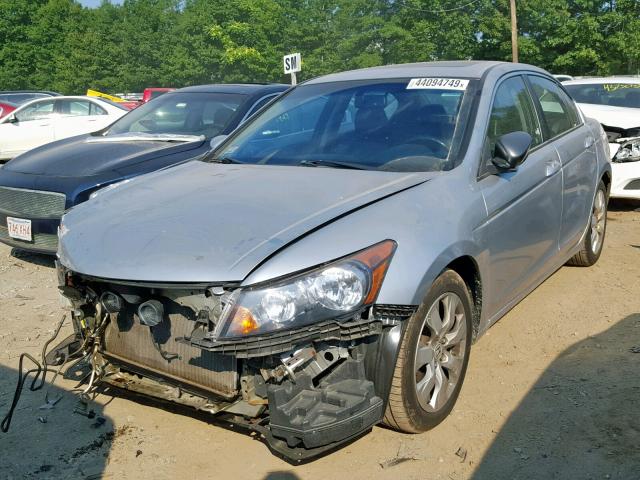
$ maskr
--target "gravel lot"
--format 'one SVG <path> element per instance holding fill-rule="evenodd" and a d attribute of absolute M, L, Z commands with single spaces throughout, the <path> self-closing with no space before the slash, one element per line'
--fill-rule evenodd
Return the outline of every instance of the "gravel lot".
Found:
<path fill-rule="evenodd" d="M 605 249 L 598 265 L 588 269 L 563 267 L 504 318 L 473 346 L 466 382 L 452 415 L 436 429 L 421 435 L 404 435 L 380 427 L 344 449 L 306 465 L 293 467 L 272 455 L 258 439 L 213 424 L 208 417 L 163 409 L 148 403 L 102 394 L 90 408 L 105 420 L 104 424 L 73 412 L 78 400 L 72 392 L 75 382 L 57 380 L 48 397 L 63 397 L 52 409 L 39 409 L 45 402 L 45 389 L 34 393 L 25 390 L 8 434 L 0 434 L 0 478 L 118 478 L 154 479 L 177 478 L 298 479 L 338 478 L 509 479 L 640 479 L 640 207 L 637 203 L 614 204 L 610 213 Z M 61 316 L 52 261 L 46 257 L 25 255 L 0 245 L 0 417 L 8 410 L 15 387 L 19 354 L 26 351 L 37 357 Z"/>

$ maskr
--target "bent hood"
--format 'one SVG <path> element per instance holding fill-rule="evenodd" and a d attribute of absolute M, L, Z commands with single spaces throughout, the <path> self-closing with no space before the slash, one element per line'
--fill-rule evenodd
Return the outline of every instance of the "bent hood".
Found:
<path fill-rule="evenodd" d="M 176 283 L 180 282 L 207 283 L 241 281 L 262 261 L 303 234 L 353 210 L 424 182 L 434 175 L 430 173 L 396 173 L 337 169 L 254 165 L 224 165 L 196 161 L 134 179 L 72 209 L 63 217 L 58 254 L 63 265 L 79 273 L 104 278 L 136 281 Z"/>
<path fill-rule="evenodd" d="M 195 149 L 202 145 L 203 140 L 173 142 L 145 139 L 131 139 L 123 138 L 116 141 L 116 137 L 97 137 L 93 135 L 82 135 L 49 143 L 20 155 L 6 164 L 4 168 L 10 171 L 28 174 L 61 177 L 86 177 L 111 172 L 117 172 L 119 168 L 126 167 L 161 156 L 173 154 Z"/>
<path fill-rule="evenodd" d="M 623 129 L 628 129 L 640 127 L 640 109 L 636 108 L 619 107 L 606 105 L 601 105 L 578 103 L 579 106 L 585 116 L 596 119 L 600 123 L 607 126 Z"/>

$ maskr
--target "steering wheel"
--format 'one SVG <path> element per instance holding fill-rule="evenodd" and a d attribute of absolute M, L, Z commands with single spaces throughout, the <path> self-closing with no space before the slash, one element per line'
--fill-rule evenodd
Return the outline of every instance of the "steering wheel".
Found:
<path fill-rule="evenodd" d="M 428 146 L 435 146 L 435 148 L 432 148 L 433 152 L 437 154 L 442 153 L 445 157 L 449 151 L 449 147 L 446 143 L 441 140 L 429 135 L 421 134 L 411 138 L 405 144 L 416 144 Z"/>
<path fill-rule="evenodd" d="M 396 158 L 380 166 L 378 170 L 383 171 L 406 172 L 415 172 L 420 171 L 429 172 L 442 171 L 447 164 L 446 160 L 433 157 L 414 155 L 409 155 Z"/>

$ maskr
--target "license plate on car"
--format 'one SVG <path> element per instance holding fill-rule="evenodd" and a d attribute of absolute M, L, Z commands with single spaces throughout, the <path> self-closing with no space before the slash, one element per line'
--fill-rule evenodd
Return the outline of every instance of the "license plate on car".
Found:
<path fill-rule="evenodd" d="M 32 241 L 32 231 L 31 220 L 27 219 L 23 219 L 11 217 L 7 217 L 7 222 L 8 232 L 9 236 L 15 239 L 23 240 L 28 241 Z"/>

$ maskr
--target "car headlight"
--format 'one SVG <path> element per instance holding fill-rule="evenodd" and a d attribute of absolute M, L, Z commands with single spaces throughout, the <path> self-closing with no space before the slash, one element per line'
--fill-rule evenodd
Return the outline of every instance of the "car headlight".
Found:
<path fill-rule="evenodd" d="M 622 144 L 616 153 L 613 159 L 614 162 L 624 163 L 625 162 L 634 162 L 640 160 L 640 137 L 626 142 Z"/>
<path fill-rule="evenodd" d="M 94 191 L 89 195 L 89 199 L 92 199 L 101 194 L 116 188 L 121 185 L 129 182 L 132 179 L 126 179 L 118 182 L 113 183 Z"/>
<path fill-rule="evenodd" d="M 347 318 L 375 301 L 397 244 L 391 240 L 385 240 L 364 250 L 300 274 L 296 274 L 279 281 L 238 290 L 233 293 L 225 307 L 214 334 L 219 338 L 233 338 L 295 328 L 331 319 Z"/>

